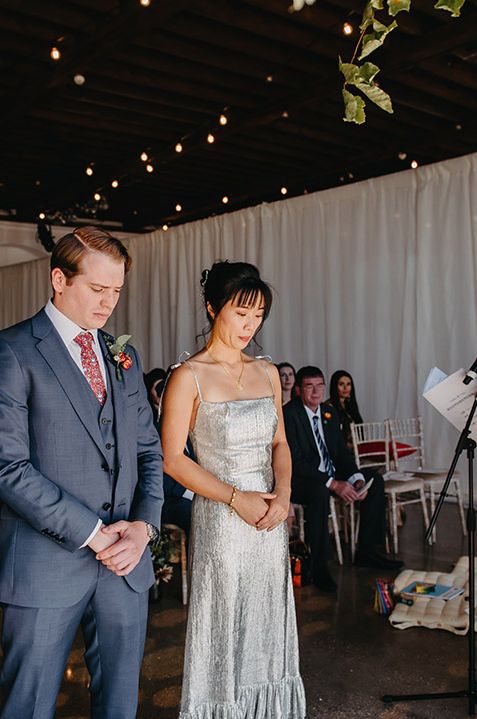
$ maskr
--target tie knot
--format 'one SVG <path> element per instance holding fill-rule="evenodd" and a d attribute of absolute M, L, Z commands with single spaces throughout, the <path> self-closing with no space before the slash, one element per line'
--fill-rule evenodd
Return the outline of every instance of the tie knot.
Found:
<path fill-rule="evenodd" d="M 80 347 L 85 348 L 91 348 L 94 339 L 92 333 L 88 331 L 77 334 L 74 340 Z"/>

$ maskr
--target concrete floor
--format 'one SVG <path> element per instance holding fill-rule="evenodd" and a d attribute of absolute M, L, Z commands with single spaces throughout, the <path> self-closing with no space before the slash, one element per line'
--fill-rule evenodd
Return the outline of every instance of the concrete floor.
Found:
<path fill-rule="evenodd" d="M 311 587 L 295 590 L 301 649 L 301 668 L 307 696 L 308 718 L 345 719 L 432 719 L 459 719 L 468 715 L 466 699 L 458 699 L 383 705 L 380 699 L 382 694 L 465 690 L 467 665 L 467 639 L 444 631 L 413 628 L 402 631 L 392 628 L 386 620 L 372 611 L 373 579 L 383 573 L 351 566 L 348 560 L 344 567 L 332 566 L 339 585 L 337 596 L 328 596 Z M 142 675 L 138 719 L 177 719 L 180 692 L 186 612 L 180 603 L 180 589 L 177 577 L 167 588 L 161 606 L 151 605 L 149 629 Z M 461 554 L 467 554 L 467 543 L 462 536 L 455 505 L 445 506 L 438 525 L 438 541 L 434 547 L 425 550 L 420 517 L 416 507 L 409 508 L 406 523 L 400 533 L 401 555 L 409 568 L 448 571 Z M 81 640 L 78 636 L 71 653 L 61 693 L 58 699 L 57 719 L 85 719 L 88 715 L 88 676 L 83 664 Z"/>

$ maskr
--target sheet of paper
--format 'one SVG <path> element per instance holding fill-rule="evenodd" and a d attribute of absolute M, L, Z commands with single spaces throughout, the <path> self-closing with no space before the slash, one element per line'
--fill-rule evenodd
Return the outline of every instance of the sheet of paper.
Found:
<path fill-rule="evenodd" d="M 424 398 L 433 406 L 452 424 L 461 432 L 464 427 L 472 406 L 477 390 L 477 380 L 473 380 L 467 385 L 463 385 L 463 380 L 466 375 L 465 369 L 460 369 L 445 379 L 423 394 Z M 477 439 L 477 411 L 471 425 L 471 432 L 470 436 L 475 440 Z"/>
<path fill-rule="evenodd" d="M 447 378 L 448 375 L 438 368 L 434 366 L 430 371 L 428 376 L 424 384 L 423 393 L 427 392 L 442 381 Z"/>

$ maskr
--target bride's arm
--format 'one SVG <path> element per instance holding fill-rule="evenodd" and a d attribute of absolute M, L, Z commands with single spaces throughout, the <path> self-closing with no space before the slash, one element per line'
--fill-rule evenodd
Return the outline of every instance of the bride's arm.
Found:
<path fill-rule="evenodd" d="M 287 518 L 289 510 L 291 487 L 291 474 L 292 468 L 290 451 L 286 438 L 281 400 L 281 385 L 278 371 L 275 366 L 269 364 L 267 368 L 270 374 L 274 388 L 275 402 L 278 418 L 277 430 L 272 443 L 272 465 L 275 483 L 274 490 L 276 498 L 269 502 L 269 510 L 257 525 L 257 529 L 266 529 L 271 530 L 280 524 Z"/>
<path fill-rule="evenodd" d="M 171 476 L 185 487 L 202 496 L 228 505 L 232 499 L 233 486 L 218 479 L 184 454 L 184 449 L 197 397 L 197 391 L 192 372 L 183 365 L 174 371 L 169 380 L 164 395 L 162 407 L 161 438 L 164 458 L 163 463 L 164 472 Z M 264 499 L 274 498 L 274 494 L 236 491 L 233 506 L 243 520 L 253 525 L 267 512 L 268 506 Z"/>

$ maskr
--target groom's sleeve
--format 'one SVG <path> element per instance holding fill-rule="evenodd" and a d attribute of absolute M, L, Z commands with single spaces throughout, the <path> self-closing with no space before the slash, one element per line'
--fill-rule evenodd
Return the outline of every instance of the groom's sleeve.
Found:
<path fill-rule="evenodd" d="M 134 355 L 135 365 L 138 370 L 138 390 L 137 443 L 137 462 L 138 480 L 129 517 L 130 521 L 143 520 L 160 529 L 162 507 L 164 498 L 163 489 L 163 460 L 161 444 L 158 433 L 154 425 L 152 411 L 148 400 L 145 386 L 143 380 L 143 371 L 137 352 L 131 347 L 127 349 Z"/>
<path fill-rule="evenodd" d="M 30 458 L 29 413 L 28 381 L 24 375 L 16 354 L 5 340 L 0 340 L 0 500 L 28 522 L 35 529 L 54 540 L 70 552 L 76 551 L 93 531 L 98 521 L 98 515 L 83 505 L 74 497 L 45 476 L 32 465 Z"/>

